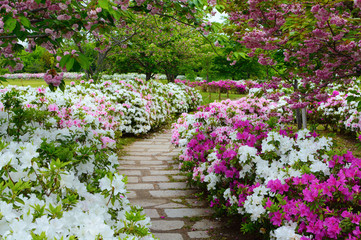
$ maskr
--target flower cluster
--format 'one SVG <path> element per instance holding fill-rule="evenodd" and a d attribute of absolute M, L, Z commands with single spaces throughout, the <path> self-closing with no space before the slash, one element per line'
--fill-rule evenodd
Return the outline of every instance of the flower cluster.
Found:
<path fill-rule="evenodd" d="M 1 77 L 3 77 L 7 79 L 44 79 L 44 75 L 47 75 L 44 73 L 14 73 L 12 74 L 5 74 Z M 82 73 L 64 72 L 62 73 L 65 80 L 66 79 L 80 79 L 80 78 L 85 75 Z"/>
<path fill-rule="evenodd" d="M 126 196 L 125 186 L 127 179 L 117 173 L 118 159 L 115 149 L 115 136 L 120 136 L 122 132 L 137 133 L 147 132 L 150 128 L 168 119 L 170 115 L 194 107 L 200 99 L 197 92 L 187 87 L 174 84 L 165 85 L 151 82 L 144 83 L 141 79 L 116 82 L 107 81 L 96 84 L 85 83 L 69 85 L 64 93 L 47 91 L 43 88 L 17 87 L 12 86 L 0 90 L 0 180 L 1 184 L 0 195 L 0 239 L 77 239 L 82 240 L 97 239 L 137 239 L 150 240 L 154 237 L 149 231 L 150 219 L 141 213 L 141 208 L 131 206 Z"/>
<path fill-rule="evenodd" d="M 209 88 L 210 86 L 210 91 L 214 91 L 217 89 L 222 92 L 227 92 L 234 89 L 237 93 L 244 94 L 246 91 L 246 86 L 236 81 L 230 80 L 221 80 L 219 81 L 215 81 L 208 83 Z"/>
<path fill-rule="evenodd" d="M 83 126 L 89 126 L 104 129 L 115 129 L 123 133 L 139 134 L 148 132 L 152 127 L 156 127 L 168 120 L 175 114 L 185 112 L 196 108 L 199 104 L 201 100 L 201 96 L 197 91 L 186 86 L 181 86 L 173 83 L 167 84 L 163 84 L 155 82 L 145 82 L 139 78 L 134 80 L 106 81 L 95 84 L 83 81 L 79 84 L 70 84 L 64 93 L 60 92 L 48 92 L 41 89 L 23 88 L 18 89 L 24 102 L 23 104 L 29 108 L 35 108 L 39 107 L 50 110 L 53 114 L 50 119 L 60 127 Z"/>
<path fill-rule="evenodd" d="M 282 123 L 292 119 L 291 111 L 281 104 L 260 98 L 244 98 L 237 101 L 227 101 L 211 104 L 192 115 L 184 114 L 173 127 L 173 143 L 181 147 L 180 168 L 187 172 L 191 183 L 206 190 L 210 206 L 219 211 L 242 216 L 244 220 L 243 231 L 249 231 L 257 227 L 274 239 L 359 239 L 361 235 L 358 224 L 361 218 L 359 206 L 360 199 L 359 186 L 361 159 L 354 158 L 351 153 L 336 153 L 332 146 L 331 140 L 305 130 L 294 132 L 290 129 L 282 127 Z"/>
<path fill-rule="evenodd" d="M 188 86 L 192 87 L 201 86 L 207 83 L 206 80 L 198 81 L 191 81 L 184 79 L 180 79 L 178 78 L 173 82 L 177 83 L 181 83 Z"/>
<path fill-rule="evenodd" d="M 244 82 L 239 81 L 227 80 L 213 81 L 208 83 L 206 80 L 198 81 L 190 81 L 185 79 L 183 80 L 179 79 L 175 79 L 176 84 L 177 83 L 181 83 L 188 86 L 193 87 L 200 87 L 205 90 L 203 91 L 217 92 L 221 91 L 222 92 L 227 92 L 233 90 L 234 90 L 238 93 L 243 94 L 247 91 L 247 86 L 242 83 Z"/>
<path fill-rule="evenodd" d="M 58 87 L 61 83 L 63 79 L 63 73 L 59 73 L 59 75 L 57 72 L 53 70 L 48 70 L 44 75 L 44 81 L 49 85 L 51 85 L 55 87 Z"/>
<path fill-rule="evenodd" d="M 361 131 L 361 114 L 358 109 L 358 105 L 359 101 L 356 99 L 361 96 L 357 87 L 351 87 L 344 91 L 333 91 L 330 95 L 325 101 L 315 102 L 309 106 L 308 111 L 308 117 L 312 123 L 320 123 L 330 125 L 335 128 L 340 128 L 347 131 L 351 132 L 355 134 Z M 349 101 L 348 102 L 348 98 L 353 100 Z"/>

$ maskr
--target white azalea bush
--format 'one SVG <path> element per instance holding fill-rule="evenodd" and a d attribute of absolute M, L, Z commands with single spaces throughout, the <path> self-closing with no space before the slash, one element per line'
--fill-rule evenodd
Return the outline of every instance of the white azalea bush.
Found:
<path fill-rule="evenodd" d="M 57 91 L 56 92 L 46 91 L 42 88 L 18 87 L 8 87 L 7 90 L 16 89 L 26 108 L 38 108 L 52 113 L 49 119 L 49 121 L 58 123 L 59 127 L 84 126 L 91 126 L 92 128 L 109 129 L 114 129 L 123 133 L 141 134 L 147 132 L 152 128 L 159 126 L 168 120 L 175 114 L 185 112 L 195 108 L 201 103 L 201 96 L 198 91 L 181 85 L 172 84 L 163 84 L 156 82 L 144 82 L 140 79 L 133 80 L 106 81 L 95 84 L 88 82 L 83 82 L 79 84 L 71 83 L 64 93 Z"/>
<path fill-rule="evenodd" d="M 350 133 L 354 135 L 360 135 L 361 129 L 361 118 L 360 103 L 361 97 L 360 88 L 356 84 L 346 89 L 339 87 L 335 87 L 335 89 L 325 101 L 313 102 L 308 108 L 308 116 L 310 123 L 315 125 L 319 124 L 323 124 L 326 126 L 330 126 L 334 129 L 340 129 L 346 132 Z"/>
<path fill-rule="evenodd" d="M 39 117 L 44 116 L 41 110 L 21 110 L 13 105 L 10 109 L 6 108 L 1 113 L 1 126 L 8 125 L 1 129 L 0 155 L 1 163 L 0 177 L 1 181 L 0 197 L 0 233 L 1 239 L 112 239 L 153 239 L 148 229 L 150 223 L 149 218 L 141 214 L 141 210 L 130 206 L 125 194 L 125 186 L 126 180 L 123 176 L 116 173 L 117 161 L 117 155 L 111 150 L 111 146 L 103 147 L 102 135 L 111 134 L 111 129 L 106 132 L 73 126 L 69 128 L 58 129 L 55 125 L 46 121 L 32 120 L 33 116 Z M 19 117 L 28 124 L 21 123 L 17 124 Z"/>
<path fill-rule="evenodd" d="M 7 79 L 43 79 L 45 74 L 46 73 L 14 73 L 10 74 L 5 74 L 1 77 L 3 77 Z M 64 73 L 63 77 L 66 79 L 81 79 L 84 75 L 84 73 L 68 72 L 64 72 Z"/>
<path fill-rule="evenodd" d="M 95 85 L 85 82 L 68 86 L 64 93 L 48 91 L 42 88 L 18 87 L 11 86 L 0 90 L 0 238 L 21 240 L 32 239 L 81 239 L 85 240 L 96 239 L 155 239 L 149 231 L 150 219 L 143 215 L 140 208 L 131 206 L 126 196 L 126 178 L 117 173 L 118 158 L 115 152 L 115 137 L 123 133 L 144 133 L 166 121 L 170 115 L 194 107 L 199 99 L 195 91 L 186 92 L 186 88 L 175 85 L 168 86 L 155 83 L 144 84 L 138 79 L 134 81 L 103 82 Z M 170 92 L 183 94 L 183 98 L 173 97 Z M 184 106 L 171 106 L 184 100 Z"/>

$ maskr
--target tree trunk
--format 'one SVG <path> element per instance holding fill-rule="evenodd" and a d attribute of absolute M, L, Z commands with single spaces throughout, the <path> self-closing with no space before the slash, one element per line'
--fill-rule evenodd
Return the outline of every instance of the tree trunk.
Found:
<path fill-rule="evenodd" d="M 296 110 L 296 118 L 297 126 L 299 130 L 302 129 L 302 124 L 301 111 L 298 107 Z"/>
<path fill-rule="evenodd" d="M 209 85 L 207 89 L 209 93 L 209 103 L 211 100 L 211 90 Z"/>
<path fill-rule="evenodd" d="M 168 82 L 174 82 L 174 81 L 177 76 L 176 74 L 168 73 L 166 72 L 165 74 L 167 78 Z"/>
<path fill-rule="evenodd" d="M 146 72 L 146 81 L 149 81 L 152 77 L 152 73 L 148 72 Z"/>
<path fill-rule="evenodd" d="M 299 130 L 302 129 L 302 118 L 301 111 L 298 107 L 296 110 L 296 120 L 297 126 Z M 297 79 L 295 79 L 293 85 L 295 92 L 298 88 L 298 83 Z M 268 72 L 268 67 L 267 69 L 267 74 Z"/>
<path fill-rule="evenodd" d="M 304 108 L 302 108 L 302 128 L 306 129 L 307 127 L 307 118 L 306 111 L 306 107 Z"/>
<path fill-rule="evenodd" d="M 267 77 L 266 77 L 268 81 L 269 79 L 269 70 L 268 66 L 266 66 L 266 71 Z M 297 83 L 297 80 L 296 81 Z"/>

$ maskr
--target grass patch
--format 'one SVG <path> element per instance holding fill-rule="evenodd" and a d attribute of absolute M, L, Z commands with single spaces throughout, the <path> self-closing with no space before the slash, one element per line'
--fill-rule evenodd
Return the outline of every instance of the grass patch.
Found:
<path fill-rule="evenodd" d="M 190 217 L 186 216 L 184 218 L 189 220 L 191 222 L 195 222 L 199 221 L 203 219 L 203 217 L 197 216 Z"/>
<path fill-rule="evenodd" d="M 321 136 L 330 137 L 333 139 L 334 148 L 340 151 L 345 151 L 343 150 L 351 151 L 355 157 L 360 158 L 361 158 L 361 145 L 360 140 L 359 142 L 353 134 L 351 134 L 343 133 L 339 131 L 332 131 L 326 129 L 322 130 L 317 131 Z"/>
<path fill-rule="evenodd" d="M 203 99 L 202 104 L 205 105 L 206 105 L 215 101 L 220 101 L 219 98 L 219 93 L 212 93 L 201 91 L 202 99 Z M 230 100 L 235 100 L 246 96 L 248 94 L 241 94 L 229 93 L 228 98 L 226 93 L 221 93 L 221 100 L 232 99 Z"/>
<path fill-rule="evenodd" d="M 122 135 L 121 132 L 115 132 L 116 147 L 118 154 L 118 156 L 126 155 L 126 153 L 124 150 L 125 147 L 140 139 L 139 137 L 136 137 L 132 135 Z"/>
<path fill-rule="evenodd" d="M 39 87 L 44 86 L 42 87 L 47 87 L 47 85 L 43 79 L 22 79 L 7 79 L 7 82 L 3 82 L 2 85 L 6 86 L 11 85 L 24 86 Z M 80 80 L 76 80 L 65 79 L 66 86 L 67 85 L 69 85 L 72 81 L 76 82 Z"/>

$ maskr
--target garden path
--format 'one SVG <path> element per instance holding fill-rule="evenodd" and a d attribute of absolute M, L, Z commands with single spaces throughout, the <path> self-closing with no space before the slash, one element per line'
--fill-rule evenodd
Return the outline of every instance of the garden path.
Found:
<path fill-rule="evenodd" d="M 125 148 L 126 155 L 120 157 L 120 172 L 128 177 L 128 181 L 127 188 L 129 192 L 127 196 L 132 204 L 142 206 L 144 211 L 151 219 L 152 224 L 151 231 L 155 236 L 161 240 L 183 240 L 206 239 L 210 238 L 209 230 L 220 227 L 220 223 L 210 218 L 212 214 L 212 210 L 208 208 L 206 203 L 198 200 L 195 195 L 197 191 L 186 186 L 186 179 L 179 171 L 175 159 L 179 152 L 171 143 L 171 134 L 169 129 L 165 131 L 151 135 L 149 138 L 138 141 L 130 145 Z"/>

